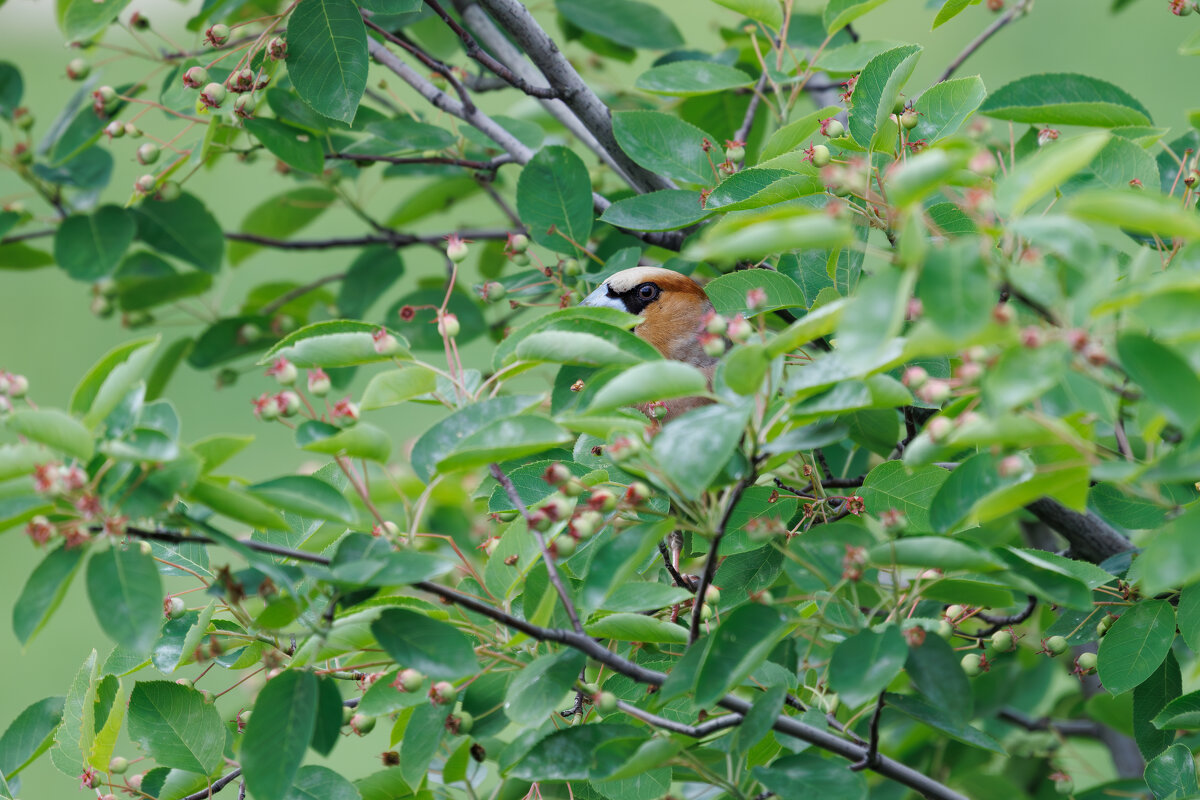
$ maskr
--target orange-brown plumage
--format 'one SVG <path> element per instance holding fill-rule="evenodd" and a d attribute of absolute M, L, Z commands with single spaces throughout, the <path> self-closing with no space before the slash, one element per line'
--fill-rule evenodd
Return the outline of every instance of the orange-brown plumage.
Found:
<path fill-rule="evenodd" d="M 653 345 L 664 357 L 692 364 L 703 371 L 711 382 L 716 360 L 704 352 L 701 339 L 707 317 L 712 311 L 712 306 L 703 288 L 690 277 L 667 269 L 652 267 L 636 267 L 613 274 L 582 302 L 587 305 L 612 307 L 642 316 L 644 321 L 635 328 L 636 335 Z M 670 419 L 686 411 L 710 402 L 702 397 L 667 399 L 665 419 Z"/>

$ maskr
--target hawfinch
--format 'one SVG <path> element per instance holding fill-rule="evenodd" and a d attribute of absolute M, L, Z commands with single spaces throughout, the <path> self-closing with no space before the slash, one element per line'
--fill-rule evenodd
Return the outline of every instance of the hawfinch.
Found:
<path fill-rule="evenodd" d="M 640 316 L 645 320 L 634 329 L 635 334 L 653 345 L 664 357 L 692 364 L 706 374 L 710 387 L 717 359 L 705 353 L 701 341 L 707 319 L 714 309 L 702 287 L 690 277 L 667 269 L 652 267 L 636 267 L 613 274 L 582 301 L 580 305 L 608 307 Z M 686 411 L 710 403 L 706 398 L 688 397 L 664 401 L 665 415 L 660 419 L 667 421 Z"/>

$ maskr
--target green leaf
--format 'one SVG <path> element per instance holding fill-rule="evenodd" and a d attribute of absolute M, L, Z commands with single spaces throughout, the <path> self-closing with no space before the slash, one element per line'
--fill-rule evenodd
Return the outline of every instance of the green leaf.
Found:
<path fill-rule="evenodd" d="M 600 638 L 606 638 L 623 641 L 655 643 L 686 644 L 688 640 L 688 631 L 680 625 L 640 614 L 634 613 L 616 613 L 604 617 L 587 625 L 585 629 L 589 635 Z"/>
<path fill-rule="evenodd" d="M 956 339 L 966 339 L 988 323 L 997 293 L 993 286 L 977 240 L 972 237 L 932 249 L 927 255 L 916 290 L 917 297 L 921 300 L 926 315 L 945 334 Z"/>
<path fill-rule="evenodd" d="M 582 725 L 554 731 L 529 748 L 507 772 L 508 777 L 531 781 L 585 781 L 610 774 L 631 758 L 645 738 L 644 730 L 623 724 L 606 722 L 599 725 Z"/>
<path fill-rule="evenodd" d="M 575 683 L 586 661 L 584 654 L 572 649 L 566 649 L 562 652 L 540 657 L 522 668 L 509 684 L 504 703 L 504 712 L 517 725 L 534 726 L 540 725 L 555 712 Z"/>
<path fill-rule="evenodd" d="M 210 472 L 237 454 L 255 440 L 253 436 L 213 435 L 192 443 L 191 448 L 203 463 L 202 468 L 204 473 Z"/>
<path fill-rule="evenodd" d="M 811 341 L 829 334 L 836 330 L 848 301 L 839 299 L 816 308 L 772 337 L 767 340 L 767 353 L 773 358 L 786 353 Z"/>
<path fill-rule="evenodd" d="M 607 0 L 603 3 L 595 3 L 588 0 L 556 0 L 555 6 L 559 13 L 572 24 L 588 32 L 596 34 L 626 47 L 663 50 L 681 47 L 685 41 L 670 18 L 655 5 L 634 0 Z"/>
<path fill-rule="evenodd" d="M 0 737 L 0 777 L 13 777 L 53 745 L 55 731 L 63 720 L 65 697 L 57 696 L 43 699 L 27 707 L 16 717 Z"/>
<path fill-rule="evenodd" d="M 0 246 L 0 269 L 15 270 L 30 270 L 52 265 L 56 262 L 53 256 L 40 250 L 28 246 L 21 242 L 17 242 Z"/>
<path fill-rule="evenodd" d="M 459 410 L 429 428 L 417 441 L 411 450 L 411 464 L 418 478 L 423 482 L 428 482 L 434 473 L 436 464 L 454 449 L 461 440 L 494 421 L 524 411 L 539 400 L 537 396 L 506 396 L 483 401 Z"/>
<path fill-rule="evenodd" d="M 636 365 L 626 370 L 600 388 L 593 397 L 588 407 L 589 412 L 605 411 L 621 407 L 675 398 L 702 395 L 708 391 L 707 379 L 701 371 L 686 363 L 674 361 L 659 361 Z"/>
<path fill-rule="evenodd" d="M 958 570 L 991 571 L 1002 568 L 1003 562 L 988 551 L 968 542 L 946 537 L 924 536 L 907 537 L 878 545 L 869 552 L 870 562 L 878 564 L 894 564 L 902 566 L 929 567 L 950 571 Z M 879 469 L 897 462 L 885 462 Z"/>
<path fill-rule="evenodd" d="M 291 475 L 248 486 L 248 491 L 262 500 L 280 509 L 311 518 L 338 520 L 349 523 L 354 521 L 355 513 L 343 494 L 326 482 L 312 476 Z"/>
<path fill-rule="evenodd" d="M 1195 760 L 1191 751 L 1185 744 L 1179 743 L 1171 746 L 1147 764 L 1144 775 L 1146 783 L 1157 800 L 1179 800 L 1196 796 L 1200 791 L 1200 784 L 1197 780 Z"/>
<path fill-rule="evenodd" d="M 715 93 L 750 86 L 755 80 L 741 70 L 717 62 L 695 61 L 677 61 L 653 67 L 639 75 L 635 82 L 635 87 L 654 94 L 685 97 Z"/>
<path fill-rule="evenodd" d="M 451 625 L 407 609 L 386 608 L 371 625 L 371 631 L 385 652 L 399 664 L 416 669 L 436 679 L 452 680 L 473 675 L 479 669 L 471 641 Z"/>
<path fill-rule="evenodd" d="M 823 120 L 836 115 L 842 110 L 838 107 L 829 106 L 810 113 L 796 119 L 774 132 L 763 147 L 759 160 L 760 164 L 796 150 L 811 142 L 818 133 Z"/>
<path fill-rule="evenodd" d="M 964 721 L 949 716 L 943 708 L 931 705 L 920 698 L 889 693 L 884 697 L 888 706 L 941 732 L 960 742 L 1005 756 L 1004 748 L 989 735 L 969 725 Z"/>
<path fill-rule="evenodd" d="M 66 218 L 59 226 L 54 239 L 54 258 L 72 279 L 82 281 L 95 281 L 112 273 L 135 238 L 136 225 L 130 213 L 116 205 L 104 205 L 91 214 L 74 214 Z M 93 5 L 92 0 L 75 0 Z"/>
<path fill-rule="evenodd" d="M 268 118 L 251 118 L 243 121 L 243 125 L 247 131 L 260 141 L 266 149 L 289 166 L 307 174 L 320 175 L 324 169 L 324 156 L 320 140 L 309 131 Z M 305 0 L 310 3 L 319 4 L 322 0 Z"/>
<path fill-rule="evenodd" d="M 338 315 L 344 319 L 354 319 L 363 317 L 374 302 L 397 280 L 404 274 L 404 265 L 395 249 L 385 245 L 377 245 L 363 249 L 347 270 L 341 282 L 337 302 Z"/>
<path fill-rule="evenodd" d="M 365 27 L 357 6 L 350 0 L 301 0 L 288 20 L 289 35 L 286 61 L 290 78 L 300 99 L 323 116 L 349 123 L 353 122 L 366 85 L 369 62 Z"/>
<path fill-rule="evenodd" d="M 382 326 L 353 320 L 330 320 L 311 324 L 297 330 L 280 340 L 259 360 L 259 364 L 266 364 L 280 358 L 285 358 L 300 368 L 322 367 L 327 368 L 353 366 L 410 357 L 407 341 L 402 336 L 389 331 Z M 400 349 L 394 354 L 381 354 L 376 350 L 374 336 L 382 331 L 393 335 L 397 340 Z"/>
<path fill-rule="evenodd" d="M 10 120 L 16 108 L 20 106 L 24 90 L 24 85 L 21 73 L 15 65 L 4 60 L 0 65 L 0 116 Z"/>
<path fill-rule="evenodd" d="M 1200 379 L 1191 365 L 1177 352 L 1145 335 L 1134 333 L 1122 333 L 1117 340 L 1117 351 L 1121 364 L 1131 379 L 1143 389 L 1148 400 L 1160 407 L 1170 421 L 1190 433 L 1200 424 Z"/>
<path fill-rule="evenodd" d="M 431 703 L 426 703 L 417 706 L 409 718 L 400 752 L 400 772 L 405 782 L 411 785 L 420 785 L 433 758 L 437 753 L 445 733 L 445 721 L 448 711 L 444 707 Z"/>
<path fill-rule="evenodd" d="M 674 604 L 680 603 L 692 597 L 691 591 L 681 587 L 669 586 L 665 584 L 633 581 L 617 585 L 611 596 L 602 603 L 601 610 L 613 612 L 638 612 L 658 610 Z"/>
<path fill-rule="evenodd" d="M 715 167 L 726 159 L 715 137 L 690 124 L 670 115 L 654 111 L 620 111 L 613 114 L 613 133 L 622 150 L 637 164 L 666 177 L 688 183 L 709 186 L 720 182 Z M 711 149 L 706 153 L 704 146 L 706 140 Z"/>
<path fill-rule="evenodd" d="M 714 404 L 689 411 L 668 423 L 653 441 L 652 454 L 667 478 L 686 498 L 697 499 L 718 476 L 734 453 L 743 432 L 750 410 L 748 406 L 732 407 Z"/>
<path fill-rule="evenodd" d="M 717 313 L 729 316 L 740 313 L 750 317 L 783 308 L 806 308 L 808 304 L 798 285 L 790 278 L 774 270 L 756 269 L 735 272 L 720 276 L 705 285 L 705 290 Z M 748 295 L 753 290 L 763 290 L 766 299 L 751 309 L 748 303 Z"/>
<path fill-rule="evenodd" d="M 358 533 L 351 533 L 341 540 L 330 570 L 335 580 L 359 586 L 390 586 L 410 584 L 436 577 L 450 570 L 452 564 L 441 557 L 433 554 L 407 551 L 397 551 L 385 540 Z"/>
<path fill-rule="evenodd" d="M 1119 695 L 1132 689 L 1147 679 L 1157 670 L 1170 649 L 1176 630 L 1174 609 L 1167 601 L 1147 600 L 1133 606 L 1120 616 L 1101 641 L 1098 654 L 1099 676 L 1108 692 Z"/>
<path fill-rule="evenodd" d="M 907 522 L 906 531 L 910 533 L 929 532 L 933 530 L 929 517 L 929 508 L 935 495 L 950 474 L 946 469 L 930 466 L 907 468 L 899 461 L 888 461 L 871 470 L 864 481 L 861 492 L 867 512 L 877 516 L 893 508 L 904 514 Z"/>
<path fill-rule="evenodd" d="M 189 193 L 183 193 L 177 200 L 144 202 L 132 210 L 137 220 L 138 238 L 157 251 L 176 257 L 214 275 L 220 268 L 224 256 L 225 242 L 221 226 L 201 201 Z"/>
<path fill-rule="evenodd" d="M 196 482 L 191 488 L 189 494 L 192 499 L 207 506 L 217 513 L 257 528 L 270 528 L 287 530 L 286 524 L 271 506 L 244 491 L 227 486 L 213 480 L 203 479 Z"/>
<path fill-rule="evenodd" d="M 522 221 L 527 227 L 534 242 L 560 253 L 576 254 L 578 247 L 585 246 L 591 232 L 593 218 L 591 184 L 587 168 L 581 158 L 568 148 L 560 146 L 547 146 L 538 151 L 522 171 L 517 186 L 517 208 Z"/>
<path fill-rule="evenodd" d="M 989 496 L 1026 479 L 1027 475 L 1017 474 L 1004 477 L 1000 475 L 997 466 L 998 458 L 988 452 L 982 452 L 968 458 L 952 471 L 934 497 L 930 507 L 930 521 L 935 531 L 945 533 L 968 521 L 973 510 Z"/>
<path fill-rule="evenodd" d="M 357 787 L 339 773 L 327 767 L 316 765 L 309 765 L 300 768 L 297 772 L 291 787 L 284 796 L 284 800 L 360 800 L 361 796 Z"/>
<path fill-rule="evenodd" d="M 573 440 L 573 435 L 547 418 L 531 415 L 519 415 L 492 422 L 460 441 L 450 453 L 437 463 L 438 470 L 442 472 L 478 467 L 493 462 L 506 461 L 538 453 Z"/>
<path fill-rule="evenodd" d="M 108 417 L 124 400 L 130 391 L 142 378 L 150 364 L 161 340 L 159 336 L 147 339 L 140 339 L 118 347 L 111 351 L 92 368 L 73 392 L 70 403 L 71 412 L 83 414 L 83 424 L 93 428 Z"/>
<path fill-rule="evenodd" d="M 919 45 L 905 45 L 884 52 L 871 59 L 860 74 L 854 89 L 853 102 L 848 119 L 848 130 L 852 138 L 863 148 L 892 150 L 891 142 L 883 142 L 879 137 L 888 130 L 884 125 L 903 87 L 914 70 L 922 49 Z M 830 9 L 839 1 L 831 0 Z"/>
<path fill-rule="evenodd" d="M 319 686 L 317 676 L 311 672 L 289 669 L 268 681 L 257 697 L 251 717 L 242 736 L 239 758 L 249 793 L 257 800 L 283 800 L 291 789 L 315 729 Z"/>
<path fill-rule="evenodd" d="M 360 407 L 363 411 L 390 407 L 435 391 L 437 387 L 437 374 L 424 367 L 420 366 L 411 366 L 374 375 L 364 391 Z"/>
<path fill-rule="evenodd" d="M 1149 111 L 1135 99 L 1117 86 L 1099 79 L 1074 73 L 1044 73 L 1018 79 L 994 91 L 983 103 L 979 110 L 985 115 L 1015 122 L 1074 125 L 1108 128 L 1153 124 Z"/>
<path fill-rule="evenodd" d="M 405 116 L 396 118 L 370 122 L 366 127 L 367 132 L 385 140 L 396 148 L 398 152 L 417 150 L 439 150 L 453 145 L 456 140 L 454 134 L 444 128 L 418 121 Z"/>
<path fill-rule="evenodd" d="M 66 5 L 65 13 L 61 17 L 60 24 L 66 39 L 83 41 L 91 38 L 108 27 L 128 4 L 129 0 L 70 0 Z"/>
<path fill-rule="evenodd" d="M 612 203 L 599 218 L 602 222 L 621 228 L 640 231 L 657 231 L 674 230 L 687 227 L 713 214 L 701 204 L 701 197 L 699 191 L 679 189 L 668 189 L 619 199 Z"/>
<path fill-rule="evenodd" d="M 778 759 L 768 766 L 757 766 L 752 769 L 752 776 L 770 791 L 782 798 L 804 797 L 827 798 L 841 800 L 866 800 L 868 792 L 867 782 L 863 773 L 846 769 L 844 762 L 826 758 L 810 753 L 802 753 Z"/>
<path fill-rule="evenodd" d="M 828 33 L 832 35 L 869 11 L 887 1 L 885 0 L 829 0 L 823 12 L 823 23 Z"/>
<path fill-rule="evenodd" d="M 844 640 L 835 647 L 830 663 L 829 675 L 830 685 L 852 709 L 870 700 L 873 700 L 902 670 L 908 655 L 908 648 L 904 636 L 896 625 L 886 625 L 881 632 L 864 629 Z"/>
<path fill-rule="evenodd" d="M 1135 560 L 1128 577 L 1130 581 L 1137 584 L 1145 595 L 1152 596 L 1169 589 L 1185 586 L 1200 578 L 1200 552 L 1193 546 L 1195 526 L 1200 519 L 1200 507 L 1193 504 L 1186 511 L 1160 527 Z"/>
<path fill-rule="evenodd" d="M 743 680 L 764 661 L 776 644 L 795 627 L 796 622 L 777 608 L 750 602 L 735 609 L 723 620 L 715 633 L 710 638 L 711 642 L 697 677 L 694 702 L 700 707 L 712 705 L 730 690 L 740 685 Z"/>
<path fill-rule="evenodd" d="M 1175 732 L 1171 730 L 1159 730 L 1153 722 L 1168 703 L 1180 696 L 1182 689 L 1182 678 L 1179 664 L 1173 654 L 1169 654 L 1162 664 L 1149 678 L 1133 689 L 1132 697 L 1133 737 L 1144 759 L 1151 759 L 1169 747 L 1175 739 Z"/>
<path fill-rule="evenodd" d="M 805 249 L 817 250 L 839 248 L 849 243 L 854 236 L 848 223 L 805 207 L 789 206 L 769 213 L 743 217 L 728 217 L 707 229 L 700 241 L 691 243 L 684 252 L 684 258 L 691 260 L 711 260 L 727 262 L 761 258 L 781 252 Z"/>
<path fill-rule="evenodd" d="M 206 292 L 211 288 L 213 282 L 211 274 L 204 272 L 187 272 L 157 277 L 137 277 L 119 278 L 117 285 L 117 300 L 121 311 L 139 311 L 153 308 Z"/>
<path fill-rule="evenodd" d="M 130 737 L 152 758 L 160 765 L 209 776 L 221 763 L 225 739 L 225 729 L 216 707 L 207 701 L 198 690 L 169 681 L 143 681 L 136 684 L 129 699 L 128 720 Z"/>
<path fill-rule="evenodd" d="M 157 636 L 162 614 L 162 585 L 153 558 L 136 547 L 128 548 L 116 546 L 94 553 L 87 565 L 87 585 L 89 598 L 101 629 L 118 644 L 138 654 L 148 654 Z"/>
<path fill-rule="evenodd" d="M 1101 223 L 1140 233 L 1165 237 L 1194 238 L 1200 237 L 1200 218 L 1195 214 L 1182 208 L 1177 200 L 1156 194 L 1127 189 L 1123 190 L 1089 190 L 1072 196 L 1067 202 L 1067 213 L 1084 220 Z"/>
<path fill-rule="evenodd" d="M 537 361 L 585 366 L 630 366 L 646 360 L 659 360 L 662 356 L 642 339 L 610 326 L 600 326 L 612 332 L 610 337 L 589 332 L 557 330 L 535 332 L 523 338 L 516 346 L 515 354 L 518 360 Z"/>
<path fill-rule="evenodd" d="M 338 685 L 338 681 L 331 677 L 326 676 L 319 678 L 318 700 L 313 737 L 310 743 L 313 750 L 322 755 L 328 756 L 341 738 L 341 733 L 345 708 Z"/>
<path fill-rule="evenodd" d="M 639 524 L 624 530 L 620 536 L 613 537 L 601 542 L 585 576 L 579 604 L 589 612 L 600 608 L 613 593 L 615 589 L 633 578 L 660 541 L 673 530 L 673 523 L 669 518 L 656 522 Z"/>
<path fill-rule="evenodd" d="M 971 4 L 971 0 L 944 0 L 943 4 L 935 17 L 932 27 L 932 29 L 936 29 L 946 22 L 958 15 Z"/>
<path fill-rule="evenodd" d="M 242 232 L 269 237 L 285 239 L 308 225 L 325 212 L 337 199 L 337 194 L 322 186 L 301 186 L 267 199 L 250 211 L 243 220 L 240 228 Z M 256 244 L 236 241 L 229 246 L 229 258 L 231 265 L 236 266 L 259 249 Z"/>
<path fill-rule="evenodd" d="M 1152 720 L 1154 727 L 1165 730 L 1180 729 L 1193 729 L 1200 728 L 1200 691 L 1194 691 L 1170 700 Z"/>
<path fill-rule="evenodd" d="M 781 27 L 783 20 L 783 13 L 778 0 L 712 0 L 719 5 L 726 7 L 754 20 L 761 22 L 769 27 L 777 30 Z"/>
<path fill-rule="evenodd" d="M 973 711 L 973 700 L 970 685 L 960 663 L 960 657 L 948 642 L 937 636 L 928 635 L 920 646 L 910 649 L 905 669 L 914 686 L 931 706 L 938 708 L 949 718 L 964 724 L 971 718 Z"/>
<path fill-rule="evenodd" d="M 385 462 L 390 454 L 392 445 L 390 437 L 382 430 L 376 426 L 360 422 L 350 428 L 340 429 L 325 423 L 307 421 L 297 428 L 297 442 L 304 450 L 335 456 L 339 455 L 370 460 L 381 463 Z"/>
<path fill-rule="evenodd" d="M 23 645 L 27 645 L 44 626 L 65 597 L 82 562 L 83 549 L 79 548 L 68 548 L 65 543 L 47 554 L 31 573 L 13 608 L 12 615 L 13 633 Z"/>
<path fill-rule="evenodd" d="M 782 712 L 788 688 L 787 683 L 778 683 L 767 688 L 753 703 L 750 709 L 744 716 L 742 723 L 735 729 L 733 745 L 736 751 L 743 754 L 747 753 L 764 737 L 770 732 L 776 720 Z"/>
<path fill-rule="evenodd" d="M 47 408 L 43 409 L 22 409 L 11 413 L 5 419 L 8 430 L 87 463 L 94 451 L 93 435 L 77 420 L 57 409 Z"/>
<path fill-rule="evenodd" d="M 95 701 L 95 685 L 97 681 L 97 652 L 93 649 L 76 674 L 69 688 L 63 710 L 63 721 L 55 733 L 55 744 L 51 751 L 51 760 L 56 768 L 74 779 L 83 771 L 85 754 L 82 749 L 85 744 L 89 749 L 94 732 L 94 712 L 91 708 Z M 85 719 L 90 727 L 85 726 Z"/>
<path fill-rule="evenodd" d="M 1090 164 L 1107 143 L 1110 135 L 1106 132 L 1094 132 L 1075 137 L 1041 149 L 1031 157 L 1020 162 L 1003 177 L 997 180 L 996 196 L 998 209 L 1003 213 L 1014 215 L 1022 214 L 1044 195 Z"/>

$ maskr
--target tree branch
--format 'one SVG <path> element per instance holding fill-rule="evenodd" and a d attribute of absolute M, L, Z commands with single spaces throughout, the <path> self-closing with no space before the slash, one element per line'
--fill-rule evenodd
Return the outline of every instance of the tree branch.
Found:
<path fill-rule="evenodd" d="M 1089 720 L 1054 720 L 1047 718 L 1034 719 L 1014 709 L 1004 708 L 997 712 L 997 718 L 1013 724 L 1028 731 L 1040 731 L 1053 730 L 1065 736 L 1083 736 L 1091 738 L 1100 738 L 1103 726 Z"/>
<path fill-rule="evenodd" d="M 755 116 L 762 99 L 762 93 L 766 87 L 767 75 L 764 71 L 753 88 L 751 98 L 742 122 L 734 136 L 734 140 L 744 142 L 748 140 Z"/>
<path fill-rule="evenodd" d="M 220 791 L 239 777 L 242 771 L 240 767 L 236 767 L 228 773 L 215 781 L 207 788 L 186 796 L 181 800 L 205 800 L 212 797 L 216 793 Z"/>
<path fill-rule="evenodd" d="M 28 240 L 52 236 L 56 233 L 56 229 L 41 230 L 12 235 L 7 237 L 0 238 L 0 245 L 10 244 Z"/>
<path fill-rule="evenodd" d="M 610 110 L 588 86 L 561 52 L 557 45 L 533 17 L 525 6 L 517 0 L 479 0 L 480 4 L 502 28 L 508 31 L 542 73 L 548 82 L 580 121 L 632 180 L 635 189 L 642 193 L 659 189 L 676 188 L 671 181 L 636 164 L 618 145 L 613 134 Z"/>
<path fill-rule="evenodd" d="M 370 18 L 371 12 L 363 10 L 362 14 L 365 25 L 378 33 L 386 39 L 412 55 L 428 68 L 443 76 L 455 91 L 463 108 L 469 113 L 477 110 L 467 91 L 449 66 L 427 54 L 419 47 L 405 38 L 394 34 L 375 24 Z"/>
<path fill-rule="evenodd" d="M 743 720 L 743 715 L 735 713 L 727 714 L 718 716 L 696 725 L 688 725 L 668 719 L 644 710 L 628 702 L 618 700 L 618 709 L 653 726 L 666 730 L 699 739 L 719 731 L 739 725 Z"/>
<path fill-rule="evenodd" d="M 1020 16 L 1027 14 L 1033 0 L 1020 0 L 1014 4 L 1010 10 L 992 22 L 978 37 L 968 44 L 960 54 L 952 60 L 938 80 L 939 83 L 949 79 L 966 60 L 993 36 Z"/>
<path fill-rule="evenodd" d="M 238 232 L 225 232 L 225 238 L 231 241 L 239 241 L 277 249 L 292 250 L 321 250 L 363 246 L 375 244 L 385 244 L 398 248 L 420 244 L 429 245 L 436 245 L 445 239 L 446 234 L 418 234 L 397 233 L 311 240 L 289 240 Z M 479 240 L 502 240 L 507 238 L 509 230 L 463 230 L 455 232 L 466 239 Z"/>
<path fill-rule="evenodd" d="M 748 475 L 742 477 L 732 489 L 725 508 L 714 532 L 704 570 L 695 591 L 696 596 L 693 602 L 688 642 L 689 646 L 699 637 L 701 618 L 701 610 L 705 601 L 707 591 L 715 575 L 717 562 L 719 557 L 719 547 L 735 507 L 744 492 L 755 481 L 755 473 L 752 469 Z"/>
<path fill-rule="evenodd" d="M 450 165 L 488 172 L 494 174 L 501 165 L 514 162 L 512 156 L 504 155 L 488 161 L 483 161 L 436 156 L 423 157 L 417 156 L 405 157 L 337 152 L 326 154 L 325 159 L 330 160 L 338 160 L 372 162 L 382 162 L 394 164 L 441 164 Z"/>
<path fill-rule="evenodd" d="M 549 99 L 557 98 L 559 92 L 549 87 L 538 87 L 519 77 L 481 48 L 472 35 L 447 13 L 436 0 L 425 0 L 425 4 L 429 6 L 462 41 L 466 54 L 513 87 L 532 97 Z"/>
<path fill-rule="evenodd" d="M 552 584 L 558 594 L 574 630 L 578 634 L 583 635 L 584 631 L 573 603 L 562 582 L 556 566 L 554 557 L 550 552 L 542 532 L 537 528 L 527 507 L 523 502 L 510 478 L 502 471 L 498 464 L 494 463 L 489 465 L 489 473 L 500 483 L 509 499 L 525 520 L 528 529 L 533 535 L 538 544 Z"/>
<path fill-rule="evenodd" d="M 879 758 L 878 750 L 879 738 L 879 727 L 882 711 L 885 705 L 885 692 L 880 692 L 869 726 L 869 741 L 867 750 L 863 758 L 850 766 L 850 770 L 857 771 L 872 768 Z"/>
<path fill-rule="evenodd" d="M 1081 513 L 1073 511 L 1052 498 L 1044 497 L 1027 505 L 1026 509 L 1069 542 L 1071 555 L 1095 563 L 1099 563 L 1112 556 L 1135 549 L 1132 542 L 1091 511 Z"/>

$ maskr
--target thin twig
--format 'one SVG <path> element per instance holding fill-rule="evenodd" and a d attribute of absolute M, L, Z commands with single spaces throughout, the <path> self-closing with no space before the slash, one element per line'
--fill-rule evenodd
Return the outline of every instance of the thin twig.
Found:
<path fill-rule="evenodd" d="M 762 99 L 762 93 L 765 87 L 767 79 L 767 73 L 763 72 L 752 91 L 752 95 L 741 125 L 736 132 L 734 137 L 736 141 L 744 142 L 748 140 L 755 116 Z"/>
<path fill-rule="evenodd" d="M 489 473 L 500 483 L 509 499 L 520 512 L 526 522 L 528 530 L 533 534 L 539 546 L 552 584 L 559 595 L 565 610 L 575 632 L 582 635 L 584 631 L 572 601 L 559 575 L 554 558 L 550 552 L 542 532 L 538 530 L 527 507 L 522 501 L 512 481 L 500 468 L 498 464 L 494 463 L 489 465 Z"/>
<path fill-rule="evenodd" d="M 882 710 L 885 704 L 885 692 L 880 692 L 869 726 L 869 737 L 867 750 L 862 759 L 848 767 L 852 771 L 860 771 L 874 767 L 879 757 L 878 749 L 879 739 L 879 726 Z"/>
<path fill-rule="evenodd" d="M 271 302 L 263 306 L 258 312 L 259 316 L 269 317 L 288 303 L 305 295 L 325 285 L 342 280 L 346 277 L 347 273 L 343 272 L 324 276 L 304 285 L 295 288 L 281 295 Z"/>
<path fill-rule="evenodd" d="M 202 790 L 186 796 L 181 800 L 204 800 L 211 797 L 216 793 L 220 791 L 235 780 L 241 775 L 241 767 L 236 767 L 228 773 L 215 781 L 208 787 Z"/>
<path fill-rule="evenodd" d="M 983 612 L 977 612 L 976 617 L 989 624 L 988 628 L 981 630 L 974 634 L 981 638 L 988 636 L 1008 626 L 1022 623 L 1032 615 L 1037 605 L 1037 598 L 1029 594 L 1026 607 L 1021 611 L 1015 614 L 1006 616 L 990 615 Z"/>
<path fill-rule="evenodd" d="M 423 64 L 435 72 L 443 76 L 457 94 L 463 107 L 468 113 L 473 112 L 476 108 L 467 91 L 449 66 L 427 54 L 414 43 L 401 36 L 392 33 L 377 25 L 369 19 L 371 12 L 362 10 L 364 24 L 381 35 L 390 42 L 402 48 L 418 59 Z"/>
<path fill-rule="evenodd" d="M 522 79 L 481 48 L 472 35 L 447 13 L 436 0 L 425 0 L 426 3 L 462 41 L 466 54 L 509 84 L 526 94 L 537 98 L 550 99 L 559 97 L 559 92 L 551 87 L 538 87 Z"/>
<path fill-rule="evenodd" d="M 33 239 L 42 238 L 52 236 L 56 233 L 56 229 L 47 229 L 19 234 L 15 234 L 11 236 L 0 238 L 0 245 L 5 245 Z"/>
<path fill-rule="evenodd" d="M 330 160 L 338 160 L 372 162 L 382 162 L 394 164 L 440 164 L 458 166 L 495 173 L 502 164 L 513 163 L 513 157 L 506 155 L 484 161 L 437 156 L 421 157 L 408 157 L 337 152 L 325 154 L 325 159 Z"/>
<path fill-rule="evenodd" d="M 699 739 L 719 731 L 739 725 L 743 720 L 743 715 L 735 713 L 720 715 L 694 726 L 681 723 L 660 716 L 644 710 L 630 703 L 618 700 L 618 709 L 649 724 L 662 729 Z"/>
<path fill-rule="evenodd" d="M 1102 726 L 1097 723 L 1087 720 L 1053 720 L 1045 717 L 1036 719 L 1030 717 L 1014 709 L 1004 708 L 997 712 L 997 717 L 1029 731 L 1038 731 L 1053 730 L 1065 736 L 1082 736 L 1094 738 L 1100 738 Z"/>
<path fill-rule="evenodd" d="M 956 58 L 952 60 L 938 80 L 939 83 L 949 79 L 966 60 L 993 36 L 1020 16 L 1028 12 L 1033 0 L 1019 0 L 1009 11 L 992 22 L 978 37 L 968 44 Z"/>
<path fill-rule="evenodd" d="M 437 245 L 446 238 L 446 234 L 432 234 L 422 235 L 403 233 L 397 233 L 311 240 L 290 240 L 239 232 L 225 232 L 225 238 L 231 241 L 239 241 L 277 249 L 292 250 L 321 250 L 384 244 L 397 248 L 415 245 Z M 507 238 L 509 230 L 464 230 L 455 232 L 466 239 L 479 240 L 502 240 Z"/>
<path fill-rule="evenodd" d="M 688 644 L 693 644 L 700 635 L 701 612 L 707 593 L 715 574 L 719 557 L 719 547 L 735 507 L 745 490 L 754 482 L 756 474 L 752 471 L 740 479 L 731 491 L 720 520 L 714 532 L 704 570 L 696 589 L 696 595 L 691 616 Z"/>

